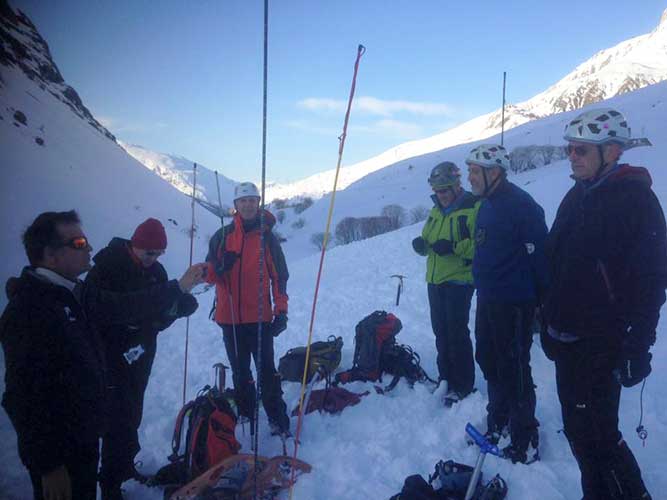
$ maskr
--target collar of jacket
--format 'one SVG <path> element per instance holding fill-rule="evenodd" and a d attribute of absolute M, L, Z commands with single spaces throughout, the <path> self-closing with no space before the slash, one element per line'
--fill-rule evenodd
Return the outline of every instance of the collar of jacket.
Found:
<path fill-rule="evenodd" d="M 443 215 L 447 215 L 457 210 L 461 205 L 469 193 L 465 189 L 461 189 L 461 192 L 448 207 L 443 207 L 438 198 L 436 194 L 431 195 L 431 198 L 434 203 L 440 210 Z"/>
<path fill-rule="evenodd" d="M 506 177 L 503 177 L 498 183 L 495 189 L 487 196 L 485 198 L 489 200 L 492 200 L 503 195 L 504 193 L 508 191 L 510 187 L 510 183 Z"/>

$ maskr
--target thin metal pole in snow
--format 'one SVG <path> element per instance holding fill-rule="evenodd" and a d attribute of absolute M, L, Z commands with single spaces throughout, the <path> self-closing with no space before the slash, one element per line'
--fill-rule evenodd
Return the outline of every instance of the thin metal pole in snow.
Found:
<path fill-rule="evenodd" d="M 501 124 L 501 145 L 504 145 L 504 135 L 505 115 L 505 105 L 506 99 L 505 101 L 506 83 L 506 72 L 503 72 L 503 82 L 502 101 Z"/>
<path fill-rule="evenodd" d="M 338 158 L 334 182 L 327 219 L 321 253 L 312 306 L 306 352 L 299 404 L 299 410 L 295 438 L 293 460 L 296 461 L 303 416 L 304 412 L 304 400 L 310 353 L 315 317 L 316 307 L 324 260 L 328 243 L 330 226 L 332 218 L 338 180 L 344 149 L 348 123 L 356 86 L 356 81 L 360 60 L 366 49 L 361 43 L 358 47 L 358 51 L 355 63 L 353 76 L 343 128 L 343 132 L 339 138 L 339 145 Z M 293 495 L 293 487 L 295 480 L 295 468 L 292 467 L 290 483 L 289 498 L 291 500 Z"/>
<path fill-rule="evenodd" d="M 197 164 L 194 162 L 193 175 L 193 185 L 191 205 L 192 219 L 191 217 L 190 238 L 189 267 L 192 267 L 193 255 L 193 247 L 195 227 L 195 208 L 196 184 Z M 187 377 L 188 363 L 189 328 L 189 322 L 190 318 L 189 315 L 186 319 L 185 353 L 184 358 L 183 391 L 182 394 L 182 405 L 185 406 L 186 396 Z"/>
<path fill-rule="evenodd" d="M 258 424 L 259 418 L 259 405 L 262 395 L 262 351 L 263 317 L 264 285 L 265 275 L 264 271 L 265 261 L 265 200 L 266 166 L 267 124 L 268 67 L 268 0 L 264 0 L 264 32 L 263 55 L 263 102 L 262 129 L 262 161 L 260 222 L 259 282 L 257 336 L 257 355 L 255 362 L 257 377 L 254 414 L 254 425 L 255 429 L 254 442 L 254 481 L 253 488 L 254 498 L 257 499 L 258 489 L 257 477 L 260 471 L 258 460 L 259 428 Z"/>

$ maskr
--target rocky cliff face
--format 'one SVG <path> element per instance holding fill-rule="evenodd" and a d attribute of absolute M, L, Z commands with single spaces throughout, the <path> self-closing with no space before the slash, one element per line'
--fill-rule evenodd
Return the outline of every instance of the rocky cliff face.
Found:
<path fill-rule="evenodd" d="M 4 0 L 0 0 L 0 90 L 10 84 L 9 75 L 10 71 L 20 71 L 39 86 L 42 91 L 47 92 L 69 107 L 73 113 L 111 140 L 115 142 L 115 137 L 103 126 L 96 120 L 82 101 L 75 89 L 65 83 L 64 79 L 52 58 L 48 45 L 39 33 L 34 25 L 26 15 L 18 9 L 14 9 Z M 14 115 L 15 123 L 26 125 L 29 119 L 22 110 L 12 109 L 5 109 Z M 15 118 L 17 114 L 23 117 L 23 123 Z"/>

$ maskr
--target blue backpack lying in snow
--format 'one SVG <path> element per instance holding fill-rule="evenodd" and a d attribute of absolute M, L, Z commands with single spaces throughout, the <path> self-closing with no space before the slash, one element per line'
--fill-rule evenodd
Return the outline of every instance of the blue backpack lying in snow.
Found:
<path fill-rule="evenodd" d="M 464 500 L 467 489 L 473 473 L 473 467 L 449 460 L 445 462 L 441 460 L 436 464 L 434 473 L 430 475 L 428 483 L 421 475 L 413 475 L 406 478 L 401 492 L 391 497 L 390 500 Z M 487 483 L 483 484 L 481 475 L 471 500 L 502 500 L 506 497 L 508 489 L 505 482 L 498 474 Z"/>

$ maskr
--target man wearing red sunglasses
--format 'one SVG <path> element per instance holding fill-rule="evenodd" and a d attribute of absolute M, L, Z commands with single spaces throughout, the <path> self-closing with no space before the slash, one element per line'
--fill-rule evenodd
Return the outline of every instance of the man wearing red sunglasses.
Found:
<path fill-rule="evenodd" d="M 555 361 L 557 386 L 565 432 L 581 472 L 581 483 L 585 500 L 612 499 L 650 499 L 636 460 L 619 431 L 618 420 L 621 386 L 631 387 L 642 382 L 651 372 L 649 349 L 655 341 L 657 324 L 667 285 L 667 234 L 664 216 L 658 200 L 651 188 L 651 177 L 646 169 L 618 163 L 622 153 L 632 143 L 630 129 L 623 115 L 615 109 L 603 108 L 585 112 L 568 123 L 564 136 L 575 183 L 562 201 L 547 240 L 547 254 L 550 262 L 551 282 L 544 304 L 543 316 L 542 347 L 549 358 Z"/>
<path fill-rule="evenodd" d="M 30 265 L 24 268 L 20 278 L 10 278 L 6 285 L 9 302 L 0 319 L 0 337 L 6 361 L 5 386 L 2 403 L 17 433 L 19 454 L 30 475 L 35 499 L 96 499 L 98 440 L 104 430 L 107 398 L 107 384 L 103 348 L 95 325 L 106 322 L 136 324 L 158 317 L 171 309 L 185 293 L 202 281 L 205 266 L 198 264 L 189 268 L 181 278 L 127 294 L 104 291 L 91 283 L 83 283 L 77 278 L 90 269 L 91 247 L 84 235 L 77 212 L 42 212 L 23 234 L 23 242 Z"/>
<path fill-rule="evenodd" d="M 198 308 L 197 300 L 190 294 L 182 294 L 170 310 L 161 312 L 156 316 L 137 322 L 104 322 L 98 325 L 104 346 L 110 387 L 108 395 L 110 417 L 107 432 L 103 437 L 101 454 L 100 483 L 102 500 L 121 500 L 121 483 L 132 478 L 142 482 L 146 479 L 135 469 L 134 458 L 140 449 L 138 431 L 142 418 L 144 397 L 156 352 L 158 333 L 167 328 L 179 317 L 189 316 Z M 86 282 L 106 290 L 123 293 L 146 289 L 156 284 L 168 282 L 166 270 L 158 260 L 167 248 L 167 235 L 161 222 L 154 218 L 149 218 L 138 226 L 129 240 L 116 237 L 93 258 L 95 264 L 86 277 Z"/>

